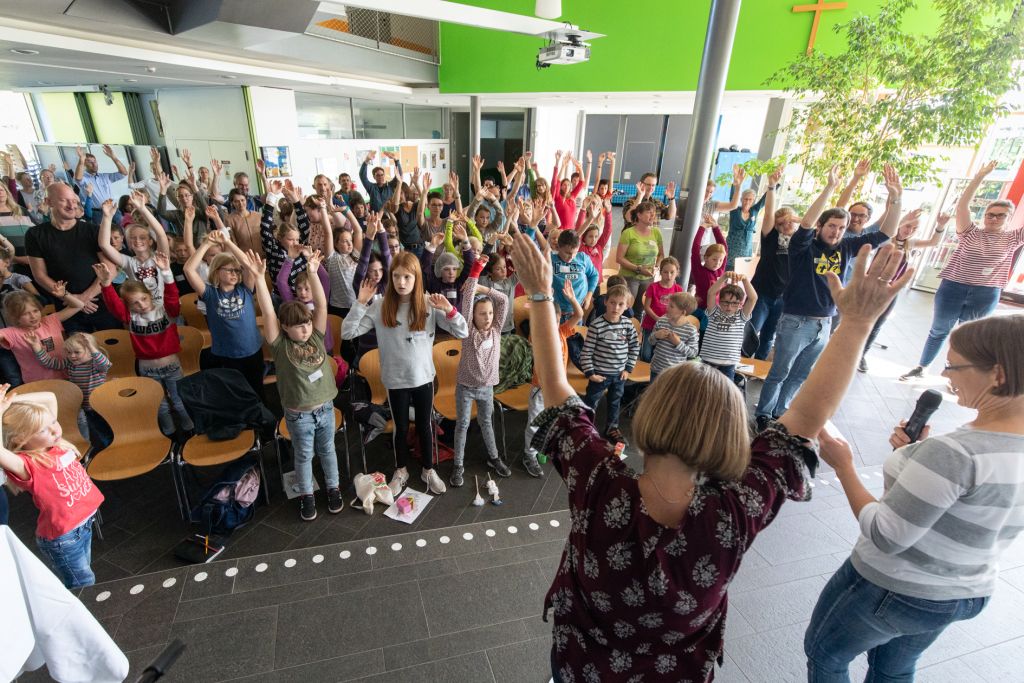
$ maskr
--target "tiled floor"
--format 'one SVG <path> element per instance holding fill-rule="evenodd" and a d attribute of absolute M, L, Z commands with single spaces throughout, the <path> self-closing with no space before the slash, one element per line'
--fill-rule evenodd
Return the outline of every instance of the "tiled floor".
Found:
<path fill-rule="evenodd" d="M 412 527 L 350 510 L 302 524 L 271 473 L 273 502 L 258 511 L 256 522 L 235 534 L 222 560 L 204 566 L 182 567 L 169 552 L 187 531 L 177 517 L 167 469 L 122 485 L 103 485 L 106 539 L 94 543 L 94 565 L 101 583 L 82 592 L 82 598 L 131 658 L 134 676 L 172 638 L 181 638 L 189 647 L 167 681 L 258 681 L 547 681 L 549 628 L 540 618 L 541 602 L 561 552 L 565 534 L 564 489 L 549 467 L 544 480 L 532 480 L 520 469 L 501 483 L 504 506 L 471 507 L 471 486 L 435 499 Z M 778 519 L 756 540 L 731 588 L 725 665 L 717 681 L 803 681 L 802 635 L 820 589 L 845 558 L 857 536 L 857 525 L 837 484 L 825 469 L 815 480 L 814 501 L 784 506 Z M 891 425 L 909 413 L 922 388 L 942 384 L 939 378 L 907 386 L 894 378 L 913 364 L 929 322 L 931 296 L 908 292 L 878 339 L 891 348 L 870 353 L 871 372 L 857 376 L 834 421 L 853 442 L 865 481 L 877 492 Z M 951 627 L 923 657 L 918 681 L 1024 681 L 1018 665 L 1024 655 L 1024 544 L 1018 543 L 1005 560 L 996 596 L 980 618 Z M 935 431 L 946 431 L 969 420 L 971 414 L 947 400 L 932 420 Z M 29 542 L 34 521 L 30 503 L 23 495 L 14 501 L 14 529 Z M 510 453 L 521 452 L 523 416 L 508 418 Z M 390 452 L 378 443 L 371 448 L 371 466 L 389 471 Z M 471 434 L 470 453 L 480 453 L 479 436 Z M 855 677 L 866 671 L 863 657 L 854 666 Z M 759 386 L 748 388 L 748 403 L 754 404 Z M 484 472 L 478 458 L 469 474 Z M 24 680 L 45 680 L 39 672 Z"/>

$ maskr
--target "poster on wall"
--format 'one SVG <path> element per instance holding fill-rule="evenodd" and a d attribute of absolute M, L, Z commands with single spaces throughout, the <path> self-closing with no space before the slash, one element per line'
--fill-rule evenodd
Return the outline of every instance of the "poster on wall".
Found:
<path fill-rule="evenodd" d="M 289 177 L 292 175 L 289 148 L 286 146 L 263 146 L 261 149 L 261 155 L 266 167 L 267 176 L 272 178 L 279 177 Z"/>
<path fill-rule="evenodd" d="M 439 158 L 441 161 L 445 161 L 446 156 L 445 148 L 441 147 L 439 151 Z"/>
<path fill-rule="evenodd" d="M 437 167 L 438 163 L 437 153 L 438 152 L 434 151 L 430 153 L 430 167 Z"/>
<path fill-rule="evenodd" d="M 400 148 L 399 159 L 404 171 L 408 172 L 412 172 L 412 168 L 420 166 L 417 162 L 418 150 L 418 146 L 403 146 Z"/>

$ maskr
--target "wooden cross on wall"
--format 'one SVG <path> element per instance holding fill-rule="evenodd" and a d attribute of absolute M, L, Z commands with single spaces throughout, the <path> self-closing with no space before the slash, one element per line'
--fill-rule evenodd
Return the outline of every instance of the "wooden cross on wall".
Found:
<path fill-rule="evenodd" d="M 806 12 L 814 12 L 814 17 L 807 47 L 806 54 L 810 55 L 813 49 L 817 34 L 821 17 L 822 11 L 846 9 L 848 2 L 825 2 L 825 0 L 817 0 L 816 4 L 794 6 L 791 10 L 795 13 Z"/>

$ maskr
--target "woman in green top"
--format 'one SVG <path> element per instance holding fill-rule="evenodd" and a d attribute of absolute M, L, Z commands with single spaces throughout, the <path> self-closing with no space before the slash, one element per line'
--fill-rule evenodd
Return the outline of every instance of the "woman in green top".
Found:
<path fill-rule="evenodd" d="M 626 281 L 635 302 L 641 300 L 648 285 L 653 281 L 655 265 L 664 257 L 662 237 L 657 225 L 657 207 L 652 201 L 645 201 L 640 204 L 635 213 L 635 224 L 621 233 L 615 259 L 620 267 L 620 274 Z M 643 308 L 634 306 L 638 319 L 642 314 Z"/>

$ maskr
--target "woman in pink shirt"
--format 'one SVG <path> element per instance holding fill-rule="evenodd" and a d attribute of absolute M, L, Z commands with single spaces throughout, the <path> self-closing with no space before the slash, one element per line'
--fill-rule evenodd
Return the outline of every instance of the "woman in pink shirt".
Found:
<path fill-rule="evenodd" d="M 560 164 L 562 157 L 562 153 L 559 149 L 556 153 L 556 159 L 552 177 L 552 185 L 558 182 L 558 189 L 554 195 L 555 210 L 559 218 L 559 222 L 563 229 L 569 229 L 576 224 L 576 217 L 578 209 L 576 203 L 576 199 L 585 186 L 582 176 L 583 170 L 579 162 L 570 155 L 566 155 L 565 162 Z M 569 162 L 573 163 L 579 177 L 574 187 L 568 178 L 561 178 L 564 173 Z M 588 151 L 588 162 L 591 156 Z"/>

